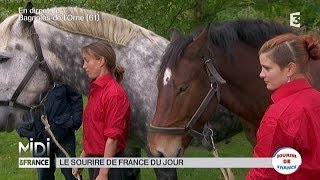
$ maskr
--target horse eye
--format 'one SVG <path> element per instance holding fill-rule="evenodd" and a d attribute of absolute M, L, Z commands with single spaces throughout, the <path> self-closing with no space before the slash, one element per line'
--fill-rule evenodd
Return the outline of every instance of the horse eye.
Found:
<path fill-rule="evenodd" d="M 9 57 L 1 56 L 0 54 L 0 63 L 4 63 L 7 62 L 10 58 Z"/>
<path fill-rule="evenodd" d="M 179 95 L 183 93 L 187 90 L 189 86 L 186 84 L 182 85 L 179 87 L 179 89 L 177 95 Z"/>

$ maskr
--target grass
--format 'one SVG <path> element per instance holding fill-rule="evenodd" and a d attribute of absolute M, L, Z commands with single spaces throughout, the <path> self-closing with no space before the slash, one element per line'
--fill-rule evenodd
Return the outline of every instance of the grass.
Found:
<path fill-rule="evenodd" d="M 25 144 L 29 141 L 25 138 L 20 138 L 16 132 L 7 133 L 3 131 L 0 135 L 0 175 L 1 179 L 12 180 L 20 179 L 25 180 L 29 180 L 37 179 L 37 173 L 35 169 L 18 169 L 18 142 Z M 231 143 L 227 144 L 221 143 L 217 144 L 217 149 L 218 147 L 220 157 L 250 157 L 252 153 L 252 149 L 248 142 L 246 141 L 243 133 L 240 133 L 232 138 Z M 223 179 L 219 169 L 177 169 L 179 179 L 186 180 L 190 180 L 199 179 L 203 180 L 210 179 Z M 185 153 L 185 157 L 212 157 L 211 153 L 204 149 L 199 147 L 189 147 Z M 141 180 L 151 180 L 156 179 L 153 169 L 141 169 Z M 235 179 L 239 180 L 244 179 L 248 169 L 232 169 L 235 176 Z M 77 138 L 76 142 L 77 146 L 77 155 L 79 156 L 81 149 L 82 151 L 81 136 L 82 131 L 77 131 Z M 64 179 L 62 174 L 58 168 L 55 174 L 57 180 Z M 86 169 L 83 175 L 84 179 L 87 179 L 88 175 Z M 145 154 L 143 151 L 143 157 Z"/>
<path fill-rule="evenodd" d="M 29 141 L 25 138 L 20 138 L 18 134 L 14 131 L 9 133 L 3 132 L 0 133 L 0 179 L 13 180 L 19 179 L 24 180 L 32 180 L 37 179 L 37 173 L 36 169 L 18 169 L 18 142 L 22 142 L 25 146 Z M 219 157 L 250 157 L 252 154 L 252 147 L 246 139 L 243 133 L 240 133 L 234 136 L 229 144 L 222 143 L 218 143 L 216 146 L 219 152 Z M 223 179 L 219 169 L 177 169 L 178 177 L 181 180 L 193 180 L 195 179 L 202 180 Z M 212 157 L 212 153 L 203 148 L 199 147 L 189 147 L 185 153 L 185 157 Z M 141 180 L 155 180 L 156 178 L 153 169 L 142 168 L 141 171 Z M 76 153 L 78 157 L 82 150 L 82 129 L 76 132 Z M 240 180 L 245 179 L 245 176 L 249 169 L 232 169 L 236 180 Z M 55 175 L 57 180 L 63 180 L 64 178 L 59 168 L 57 169 Z M 84 170 L 83 175 L 83 179 L 88 179 L 88 175 L 87 170 Z M 85 105 L 87 101 L 87 97 L 83 97 L 84 103 Z M 142 156 L 146 156 L 143 150 Z"/>
<path fill-rule="evenodd" d="M 242 132 L 232 138 L 231 143 L 227 144 L 223 143 L 218 143 L 216 146 L 219 152 L 220 157 L 252 157 L 252 148 L 245 138 L 245 136 Z M 178 178 L 182 180 L 196 180 L 194 179 L 202 180 L 223 179 L 222 175 L 219 169 L 207 169 L 203 168 L 203 169 L 197 168 L 199 169 L 177 169 L 178 174 Z M 185 157 L 213 157 L 212 153 L 203 148 L 197 147 L 189 147 L 185 153 Z M 232 169 L 236 180 L 244 180 L 247 173 L 249 169 Z M 142 169 L 141 179 L 146 180 L 152 180 L 156 179 L 152 169 Z"/>

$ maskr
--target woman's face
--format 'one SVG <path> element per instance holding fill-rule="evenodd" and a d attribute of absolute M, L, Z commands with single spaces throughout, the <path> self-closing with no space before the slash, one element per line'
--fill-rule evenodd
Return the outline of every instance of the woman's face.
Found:
<path fill-rule="evenodd" d="M 94 55 L 92 54 L 90 50 L 82 53 L 82 56 L 84 61 L 83 68 L 90 79 L 95 79 L 100 76 L 101 70 L 101 57 L 100 59 L 96 59 Z"/>
<path fill-rule="evenodd" d="M 267 56 L 269 54 L 267 53 L 262 53 L 259 58 L 260 58 L 260 64 L 262 68 L 260 73 L 259 75 L 261 79 L 262 77 L 264 81 L 268 90 L 275 90 L 279 88 L 282 85 L 288 82 L 288 68 L 286 67 L 281 70 L 279 65 L 274 62 Z"/>

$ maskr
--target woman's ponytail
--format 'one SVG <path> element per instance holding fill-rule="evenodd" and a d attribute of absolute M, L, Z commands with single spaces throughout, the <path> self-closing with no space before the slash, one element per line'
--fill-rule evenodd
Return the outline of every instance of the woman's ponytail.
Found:
<path fill-rule="evenodd" d="M 308 35 L 306 35 L 302 36 L 302 37 L 306 44 L 306 46 L 310 59 L 315 60 L 320 60 L 320 46 L 319 41 L 312 36 Z"/>
<path fill-rule="evenodd" d="M 125 71 L 124 68 L 118 65 L 116 65 L 114 69 L 114 75 L 116 79 L 116 81 L 120 83 L 123 79 L 123 75 Z"/>

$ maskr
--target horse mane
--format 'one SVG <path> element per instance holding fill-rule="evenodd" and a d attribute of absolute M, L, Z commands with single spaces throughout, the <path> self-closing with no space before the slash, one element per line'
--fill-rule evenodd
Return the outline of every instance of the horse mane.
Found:
<path fill-rule="evenodd" d="M 18 14 L 16 14 L 11 16 L 10 16 L 7 18 L 2 22 L 1 21 L 0 28 L 0 35 L 1 41 L 2 39 L 1 45 L 6 44 L 7 44 L 8 40 L 11 38 L 10 33 L 11 30 L 14 24 L 18 18 Z"/>
<path fill-rule="evenodd" d="M 209 32 L 208 33 L 209 38 L 208 42 L 213 44 L 220 48 L 226 55 L 229 59 L 233 59 L 232 53 L 232 49 L 235 48 L 237 41 L 241 41 L 252 47 L 260 49 L 261 45 L 269 39 L 279 34 L 294 32 L 291 28 L 275 23 L 268 23 L 261 20 L 256 20 L 248 19 L 246 20 L 239 20 L 221 23 L 210 24 Z M 193 32 L 186 36 L 180 38 L 173 42 L 168 45 L 164 54 L 158 75 L 163 73 L 165 67 L 168 66 L 172 67 L 177 64 L 181 60 L 181 56 L 184 50 L 203 29 L 204 28 L 196 28 Z"/>
<path fill-rule="evenodd" d="M 252 47 L 260 49 L 263 43 L 275 36 L 280 34 L 287 33 L 294 33 L 293 29 L 287 26 L 282 25 L 277 23 L 265 22 L 261 20 L 247 19 L 241 19 L 243 20 L 232 21 L 225 23 L 221 23 L 211 24 L 209 30 L 209 42 L 217 46 L 225 52 L 227 56 L 232 57 L 231 53 L 232 49 L 236 46 L 237 41 L 241 41 Z"/>
<path fill-rule="evenodd" d="M 183 50 L 193 41 L 193 35 L 187 35 L 189 36 L 180 37 L 174 41 L 167 45 L 165 52 L 161 60 L 161 64 L 159 69 L 158 76 L 164 72 L 166 67 L 169 66 L 169 67 L 173 67 L 180 61 Z"/>
<path fill-rule="evenodd" d="M 126 19 L 115 16 L 107 13 L 76 7 L 56 7 L 48 9 L 51 11 L 44 11 L 37 15 L 42 15 L 49 18 L 44 18 L 41 20 L 47 23 L 60 29 L 74 33 L 85 35 L 101 39 L 115 44 L 124 46 L 134 37 L 140 32 L 143 34 L 153 42 L 155 42 L 152 37 L 155 33 L 133 23 Z M 95 15 L 99 16 L 99 20 L 83 20 L 85 21 L 75 20 L 71 21 L 65 18 L 52 19 L 57 16 L 63 17 L 61 16 L 66 15 L 75 17 L 80 16 L 86 17 L 86 15 Z"/>
<path fill-rule="evenodd" d="M 135 37 L 141 33 L 146 37 L 153 43 L 158 44 L 156 39 L 157 35 L 153 32 L 135 24 L 126 19 L 115 16 L 107 13 L 86 9 L 75 7 L 53 7 L 55 8 L 46 9 L 46 11 L 42 11 L 38 14 L 36 14 L 37 18 L 42 21 L 60 29 L 70 32 L 89 36 L 110 42 L 119 45 L 125 46 L 131 39 Z M 0 36 L 3 40 L 1 44 L 6 43 L 10 38 L 10 32 L 15 22 L 19 20 L 19 14 L 14 14 L 5 19 L 1 24 Z M 65 18 L 56 18 L 59 17 L 64 17 L 64 15 L 69 15 L 70 17 L 74 17 L 81 16 L 86 17 L 86 15 L 95 15 L 99 16 L 99 21 L 91 20 L 93 21 L 85 20 L 84 21 L 78 20 L 69 20 Z M 22 26 L 21 22 L 19 25 Z"/>

